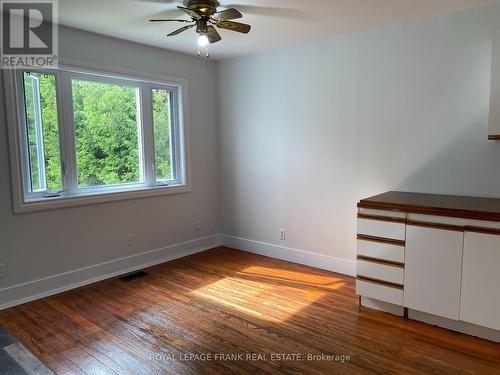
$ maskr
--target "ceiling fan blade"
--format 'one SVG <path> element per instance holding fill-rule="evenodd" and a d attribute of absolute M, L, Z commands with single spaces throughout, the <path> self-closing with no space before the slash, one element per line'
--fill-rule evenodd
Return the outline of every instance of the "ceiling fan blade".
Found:
<path fill-rule="evenodd" d="M 189 23 L 193 21 L 189 20 L 173 19 L 172 19 L 151 19 L 150 22 L 182 22 Z"/>
<path fill-rule="evenodd" d="M 229 8 L 231 9 L 227 9 L 214 13 L 212 17 L 216 20 L 218 21 L 222 21 L 236 19 L 242 18 L 242 14 L 237 10 L 233 8 Z"/>
<path fill-rule="evenodd" d="M 250 31 L 251 27 L 250 25 L 231 21 L 221 21 L 217 23 L 217 27 L 246 34 Z"/>
<path fill-rule="evenodd" d="M 222 39 L 220 35 L 217 31 L 214 26 L 210 26 L 209 25 L 207 34 L 208 39 L 211 44 L 215 43 L 221 40 Z"/>
<path fill-rule="evenodd" d="M 201 18 L 201 16 L 196 12 L 188 8 L 181 6 L 177 6 L 177 8 L 183 11 L 189 15 L 191 17 L 196 20 L 202 19 Z"/>
<path fill-rule="evenodd" d="M 174 36 L 183 32 L 195 26 L 195 24 L 191 25 L 188 25 L 178 29 L 168 34 L 167 36 Z"/>

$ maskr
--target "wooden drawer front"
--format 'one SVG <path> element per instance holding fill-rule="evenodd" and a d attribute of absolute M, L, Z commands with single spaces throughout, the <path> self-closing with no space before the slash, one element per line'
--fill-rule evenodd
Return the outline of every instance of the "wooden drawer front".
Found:
<path fill-rule="evenodd" d="M 404 281 L 404 268 L 396 266 L 382 264 L 364 260 L 358 259 L 356 263 L 357 265 L 357 275 L 401 285 L 403 285 Z"/>
<path fill-rule="evenodd" d="M 357 239 L 357 255 L 373 258 L 401 263 L 404 263 L 404 254 L 405 248 L 402 246 L 380 242 L 377 242 L 366 240 Z"/>
<path fill-rule="evenodd" d="M 368 281 L 357 279 L 356 282 L 356 293 L 363 296 L 373 298 L 382 301 L 402 306 L 403 302 L 403 289 L 395 288 L 397 287 L 385 286 L 377 283 L 373 283 Z"/>
<path fill-rule="evenodd" d="M 357 233 L 361 235 L 367 235 L 369 236 L 383 238 L 399 240 L 405 240 L 405 222 L 396 222 L 377 220 L 374 219 L 358 218 L 357 223 Z"/>

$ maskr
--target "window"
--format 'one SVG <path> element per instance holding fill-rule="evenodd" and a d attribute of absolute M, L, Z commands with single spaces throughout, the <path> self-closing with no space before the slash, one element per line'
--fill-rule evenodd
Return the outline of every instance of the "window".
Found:
<path fill-rule="evenodd" d="M 74 117 L 76 160 L 78 187 L 82 188 L 143 182 L 140 159 L 141 150 L 139 146 L 141 130 L 138 104 L 140 99 L 139 94 L 139 87 L 78 79 L 72 81 L 73 119 Z"/>
<path fill-rule="evenodd" d="M 26 146 L 28 151 L 26 160 L 28 181 L 27 191 L 32 192 L 62 189 L 61 168 L 59 141 L 59 128 L 57 110 L 55 76 L 50 74 L 40 74 L 25 72 L 23 76 L 24 89 Z"/>
<path fill-rule="evenodd" d="M 184 145 L 185 141 L 182 123 L 183 104 L 182 95 L 185 82 L 170 83 L 130 76 L 103 74 L 95 71 L 67 68 L 57 70 L 19 70 L 11 73 L 10 84 L 18 101 L 12 101 L 17 110 L 12 116 L 15 126 L 13 139 L 17 147 L 14 154 L 16 185 L 14 190 L 21 196 L 17 209 L 30 211 L 30 205 L 36 207 L 65 206 L 72 205 L 71 200 L 81 204 L 83 199 L 89 203 L 166 193 L 188 191 Z"/>
<path fill-rule="evenodd" d="M 171 176 L 176 174 L 178 166 L 173 163 L 174 159 L 172 155 L 175 146 L 171 144 L 170 140 L 176 137 L 174 133 L 175 129 L 172 125 L 171 118 L 174 112 L 171 107 L 175 101 L 174 92 L 165 89 L 153 88 L 152 94 L 153 110 L 153 118 L 155 149 L 156 173 L 156 181 L 160 183 L 164 183 L 170 180 Z"/>

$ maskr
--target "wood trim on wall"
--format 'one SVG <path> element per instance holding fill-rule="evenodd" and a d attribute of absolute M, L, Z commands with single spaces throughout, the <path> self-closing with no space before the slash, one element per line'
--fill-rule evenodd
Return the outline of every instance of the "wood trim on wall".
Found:
<path fill-rule="evenodd" d="M 453 231 L 464 232 L 465 228 L 464 226 L 454 225 L 449 224 L 437 223 L 421 221 L 411 220 L 407 220 L 407 225 L 413 226 L 430 228 Z"/>
<path fill-rule="evenodd" d="M 500 140 L 500 134 L 490 134 L 488 137 L 489 140 Z"/>
<path fill-rule="evenodd" d="M 356 278 L 362 281 L 368 282 L 381 285 L 383 286 L 390 287 L 398 289 L 404 289 L 404 286 L 400 284 L 393 283 L 381 280 L 363 276 L 359 275 L 357 275 Z"/>
<path fill-rule="evenodd" d="M 385 238 L 367 235 L 362 234 L 358 234 L 357 236 L 357 240 L 361 240 L 365 241 L 383 243 L 387 244 L 400 246 L 404 247 L 405 246 L 405 242 L 404 240 L 400 240 Z"/>
<path fill-rule="evenodd" d="M 402 218 L 390 217 L 373 215 L 358 213 L 357 216 L 358 219 L 363 219 L 381 221 L 389 222 L 404 223 L 406 222 L 406 219 Z"/>

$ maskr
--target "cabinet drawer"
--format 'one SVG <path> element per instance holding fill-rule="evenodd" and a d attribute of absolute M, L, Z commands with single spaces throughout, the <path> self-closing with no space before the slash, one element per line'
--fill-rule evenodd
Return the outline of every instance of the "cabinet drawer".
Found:
<path fill-rule="evenodd" d="M 381 284 L 375 283 L 368 281 L 357 279 L 356 282 L 356 294 L 376 299 L 382 301 L 402 306 L 403 302 L 403 289 L 397 288 L 398 287 L 385 286 Z"/>
<path fill-rule="evenodd" d="M 380 242 L 361 239 L 357 239 L 357 254 L 363 256 L 379 259 L 402 263 L 404 263 L 405 256 L 404 254 L 405 248 L 402 246 L 386 243 Z"/>
<path fill-rule="evenodd" d="M 396 284 L 403 285 L 404 281 L 404 268 L 399 266 L 395 266 L 382 264 L 374 262 L 358 259 L 356 263 L 357 267 L 357 275 L 388 282 Z"/>
<path fill-rule="evenodd" d="M 405 240 L 405 222 L 388 221 L 381 219 L 379 220 L 371 218 L 366 218 L 358 217 L 357 224 L 357 233 L 361 235 L 365 235 L 369 236 L 382 238 L 393 239 L 403 241 Z"/>

